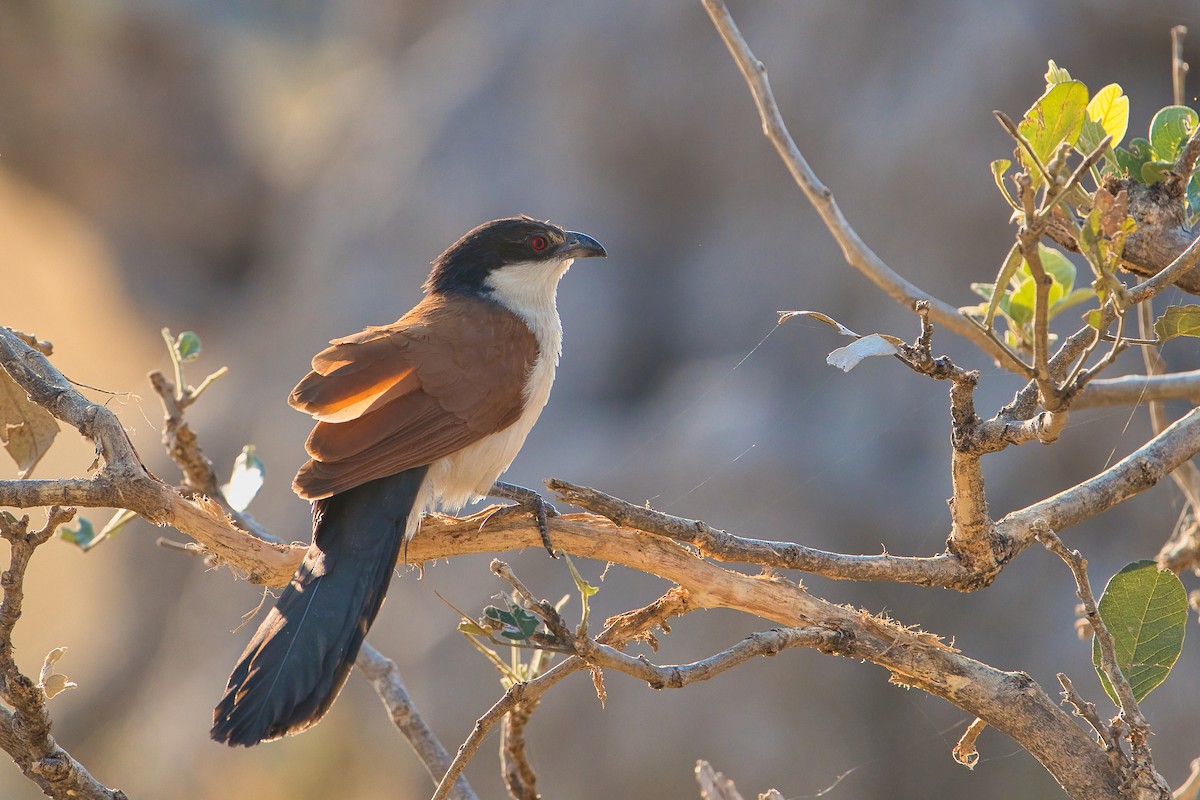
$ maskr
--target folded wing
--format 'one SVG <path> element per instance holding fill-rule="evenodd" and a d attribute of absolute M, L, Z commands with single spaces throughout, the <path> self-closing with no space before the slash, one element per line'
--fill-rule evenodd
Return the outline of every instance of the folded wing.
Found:
<path fill-rule="evenodd" d="M 312 360 L 313 370 L 293 390 L 289 403 L 318 420 L 305 446 L 311 458 L 298 473 L 292 486 L 301 497 L 315 500 L 412 467 L 429 464 L 515 422 L 522 415 L 525 382 L 537 356 L 537 340 L 522 319 L 490 300 L 467 296 L 429 296 L 396 323 L 335 340 Z"/>

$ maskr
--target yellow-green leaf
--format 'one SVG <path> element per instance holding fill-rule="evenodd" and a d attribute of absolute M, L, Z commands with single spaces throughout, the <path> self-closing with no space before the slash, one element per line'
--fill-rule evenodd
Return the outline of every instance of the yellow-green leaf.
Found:
<path fill-rule="evenodd" d="M 1037 159 L 1044 166 L 1051 160 L 1059 146 L 1064 143 L 1075 144 L 1087 115 L 1088 91 L 1085 85 L 1078 81 L 1066 81 L 1052 86 L 1035 102 L 1018 125 L 1018 130 L 1029 143 Z M 1040 177 L 1040 170 L 1029 161 L 1029 157 L 1022 147 L 1021 156 L 1027 169 L 1036 179 Z"/>
<path fill-rule="evenodd" d="M 1019 207 L 1012 197 L 1004 183 L 1003 177 L 1012 164 L 1011 160 L 1007 159 L 998 159 L 991 162 L 991 169 L 995 183 L 1009 205 L 1014 209 L 1019 209 Z"/>
<path fill-rule="evenodd" d="M 997 309 L 1001 308 L 1001 303 L 1008 294 L 1006 290 L 1010 282 L 1023 262 L 1020 252 L 1015 243 L 1011 248 L 999 272 L 990 297 L 984 321 L 985 327 L 991 327 Z M 1007 304 L 1005 304 L 1005 313 L 1008 313 Z"/>
<path fill-rule="evenodd" d="M 1154 323 L 1154 330 L 1159 340 L 1163 341 L 1180 336 L 1200 337 L 1200 305 L 1189 305 L 1185 306 L 1169 306 L 1161 317 Z"/>
<path fill-rule="evenodd" d="M 1111 145 L 1115 147 L 1122 141 L 1127 131 L 1129 115 L 1129 97 L 1125 96 L 1119 84 L 1111 83 L 1100 89 L 1087 105 L 1087 117 L 1101 124 L 1107 135 L 1112 137 Z"/>
<path fill-rule="evenodd" d="M 201 341 L 199 337 L 195 332 L 189 331 L 184 331 L 173 343 L 173 345 L 177 359 L 181 362 L 187 362 L 192 361 L 199 357 L 202 347 Z"/>

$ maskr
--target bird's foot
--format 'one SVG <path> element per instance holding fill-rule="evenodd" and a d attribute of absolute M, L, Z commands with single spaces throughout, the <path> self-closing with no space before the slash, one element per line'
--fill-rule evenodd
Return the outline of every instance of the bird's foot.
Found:
<path fill-rule="evenodd" d="M 559 516 L 559 512 L 537 492 L 514 484 L 497 481 L 489 491 L 489 496 L 514 501 L 516 505 L 499 508 L 484 519 L 480 526 L 480 531 L 491 522 L 516 514 L 532 514 L 535 518 L 544 547 L 553 558 L 557 558 L 549 536 L 548 517 Z"/>

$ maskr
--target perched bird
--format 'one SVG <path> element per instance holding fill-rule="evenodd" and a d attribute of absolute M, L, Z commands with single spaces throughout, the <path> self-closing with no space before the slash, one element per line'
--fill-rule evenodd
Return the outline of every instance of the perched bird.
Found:
<path fill-rule="evenodd" d="M 420 303 L 394 323 L 335 340 L 312 359 L 312 370 L 294 389 L 288 402 L 317 419 L 305 447 L 311 459 L 301 467 L 292 485 L 298 495 L 313 502 L 313 541 L 303 562 L 245 650 L 214 713 L 213 739 L 227 744 L 248 746 L 305 730 L 327 713 L 351 670 L 364 637 L 379 610 L 403 545 L 416 529 L 422 513 L 436 505 L 452 513 L 470 501 L 489 495 L 520 500 L 537 513 L 546 546 L 545 505 L 534 491 L 495 482 L 513 460 L 548 399 L 561 350 L 562 329 L 556 306 L 557 284 L 576 258 L 606 257 L 605 250 L 594 238 L 525 217 L 489 221 L 466 234 L 435 260 Z"/>

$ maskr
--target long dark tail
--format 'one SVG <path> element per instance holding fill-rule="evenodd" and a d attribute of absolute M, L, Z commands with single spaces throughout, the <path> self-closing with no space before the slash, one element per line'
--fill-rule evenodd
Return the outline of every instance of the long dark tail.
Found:
<path fill-rule="evenodd" d="M 379 479 L 316 502 L 314 509 L 314 540 L 300 568 L 256 633 L 231 674 L 225 694 L 215 709 L 211 737 L 220 743 L 247 746 L 301 731 L 318 722 L 331 706 L 353 666 L 365 634 L 381 607 L 403 540 L 405 522 L 417 498 L 427 467 L 420 467 Z"/>

